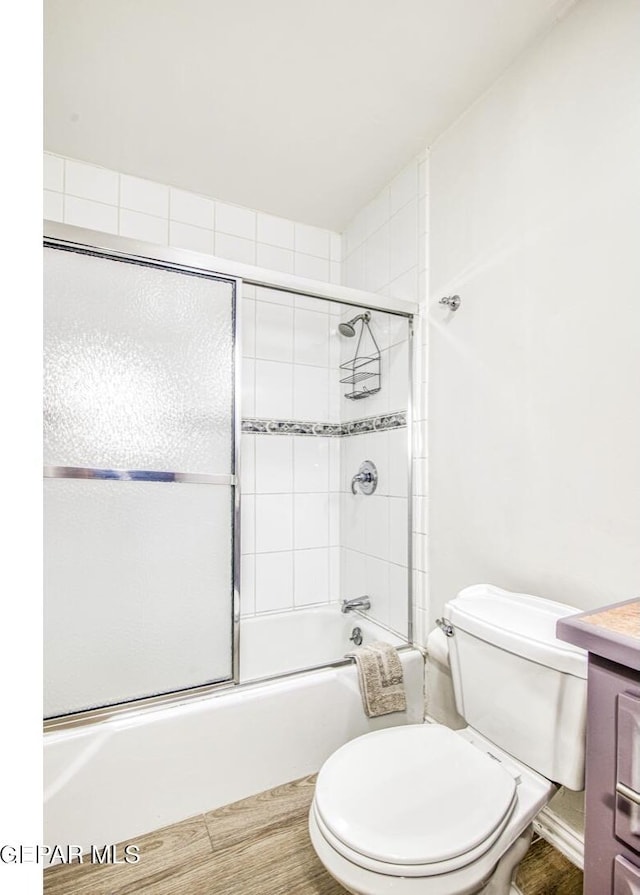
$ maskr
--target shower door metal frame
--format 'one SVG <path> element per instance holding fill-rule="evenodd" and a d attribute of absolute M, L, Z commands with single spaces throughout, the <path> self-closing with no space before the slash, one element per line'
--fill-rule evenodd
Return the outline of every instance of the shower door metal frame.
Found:
<path fill-rule="evenodd" d="M 44 225 L 44 246 L 170 270 L 233 283 L 235 300 L 234 339 L 234 417 L 232 428 L 234 441 L 233 583 L 232 638 L 232 677 L 228 680 L 165 693 L 54 717 L 44 721 L 45 732 L 65 729 L 168 706 L 229 692 L 240 684 L 241 552 L 241 445 L 242 431 L 241 408 L 242 340 L 241 326 L 242 288 L 244 283 L 339 304 L 378 311 L 407 319 L 408 337 L 408 381 L 406 422 L 407 438 L 407 527 L 408 531 L 407 554 L 407 648 L 414 647 L 413 527 L 413 500 L 414 370 L 414 311 L 388 307 L 380 296 L 371 296 L 371 301 L 362 301 L 366 296 L 358 290 L 331 284 L 314 283 L 301 277 L 300 285 L 291 283 L 294 277 L 192 251 L 163 246 L 45 220 Z M 341 659 L 320 667 L 335 668 L 354 663 L 354 659 Z M 296 670 L 277 677 L 300 673 Z"/>
<path fill-rule="evenodd" d="M 207 257 L 139 242 L 123 237 L 117 237 L 75 227 L 44 221 L 43 247 L 174 272 L 230 284 L 232 288 L 233 377 L 232 402 L 232 453 L 233 471 L 229 474 L 206 474 L 137 470 L 109 470 L 68 466 L 44 466 L 44 478 L 72 478 L 148 482 L 177 482 L 216 485 L 224 484 L 233 487 L 232 520 L 232 570 L 231 677 L 227 679 L 77 711 L 44 719 L 45 732 L 103 720 L 123 713 L 175 703 L 181 703 L 190 698 L 199 698 L 218 691 L 231 689 L 239 683 L 240 647 L 241 502 L 240 496 L 241 418 L 241 378 L 242 368 L 241 335 L 242 278 L 221 274 L 210 265 L 193 263 Z"/>

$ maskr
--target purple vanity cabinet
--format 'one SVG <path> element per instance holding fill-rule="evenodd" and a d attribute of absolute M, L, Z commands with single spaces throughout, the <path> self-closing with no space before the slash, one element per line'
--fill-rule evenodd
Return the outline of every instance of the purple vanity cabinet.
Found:
<path fill-rule="evenodd" d="M 640 895 L 640 601 L 635 600 L 563 619 L 557 625 L 557 637 L 589 650 L 588 683 L 585 825 L 585 866 L 584 895 Z"/>

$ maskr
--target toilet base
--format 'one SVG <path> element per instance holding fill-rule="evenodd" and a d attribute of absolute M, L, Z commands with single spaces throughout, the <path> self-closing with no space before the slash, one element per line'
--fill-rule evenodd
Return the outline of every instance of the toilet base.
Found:
<path fill-rule="evenodd" d="M 499 861 L 494 873 L 484 888 L 480 891 L 482 895 L 509 895 L 511 888 L 511 883 L 515 875 L 516 870 L 530 847 L 534 828 L 530 825 L 515 841 Z"/>
<path fill-rule="evenodd" d="M 510 895 L 511 883 L 520 862 L 528 850 L 534 830 L 530 824 L 519 835 L 500 858 L 495 866 L 488 874 L 472 864 L 445 875 L 426 877 L 408 877 L 388 876 L 363 869 L 342 857 L 329 845 L 320 832 L 311 811 L 309 827 L 310 837 L 315 850 L 324 867 L 336 881 L 352 895 Z"/>

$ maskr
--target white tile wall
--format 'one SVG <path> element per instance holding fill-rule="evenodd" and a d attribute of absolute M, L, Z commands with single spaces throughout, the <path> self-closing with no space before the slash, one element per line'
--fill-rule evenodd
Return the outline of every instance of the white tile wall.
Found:
<path fill-rule="evenodd" d="M 362 524 L 362 515 L 364 515 L 365 543 L 365 552 L 371 557 L 378 557 L 386 562 L 389 558 L 390 535 L 389 514 L 389 499 L 376 493 L 367 498 L 366 510 L 364 506 L 360 514 L 360 524 Z"/>
<path fill-rule="evenodd" d="M 310 226 L 303 224 L 295 223 L 295 251 L 308 255 L 323 258 L 329 258 L 331 249 L 330 240 L 330 231 Z"/>
<path fill-rule="evenodd" d="M 256 417 L 256 362 L 253 358 L 243 357 L 242 365 L 241 384 L 241 414 L 243 418 L 252 417 Z"/>
<path fill-rule="evenodd" d="M 418 247 L 421 231 L 419 199 L 426 194 L 421 168 L 422 157 L 413 160 L 352 220 L 343 235 L 344 283 L 349 286 L 366 289 L 386 295 L 418 302 L 420 297 L 418 289 L 421 266 Z"/>
<path fill-rule="evenodd" d="M 389 622 L 391 596 L 389 590 L 389 563 L 375 556 L 368 555 L 365 561 L 365 591 L 370 597 L 372 609 L 370 615 L 387 626 Z M 401 595 L 401 599 L 406 602 L 406 592 Z"/>
<path fill-rule="evenodd" d="M 117 206 L 119 201 L 119 175 L 115 172 L 102 168 L 68 159 L 65 163 L 65 194 L 101 203 L 106 205 Z"/>
<path fill-rule="evenodd" d="M 377 588 L 371 614 L 395 630 L 402 631 L 406 628 L 406 600 L 396 598 L 407 590 L 407 497 L 406 430 L 386 432 L 386 452 L 376 440 L 382 433 L 345 439 L 341 447 L 343 464 L 342 553 L 342 585 L 348 596 L 364 593 L 369 583 Z M 426 309 L 428 273 L 428 159 L 426 153 L 410 162 L 350 223 L 343 235 L 343 282 L 347 285 L 417 302 Z M 415 323 L 413 346 L 414 350 L 414 454 L 413 475 L 414 630 L 417 642 L 426 643 L 428 584 L 426 553 L 427 528 L 426 387 L 427 330 L 425 320 L 419 316 Z M 382 392 L 362 402 L 371 413 L 382 413 L 406 407 L 407 346 L 402 344 L 405 324 L 398 318 L 388 317 L 389 324 L 373 315 L 372 324 L 382 350 Z M 388 541 L 379 540 L 379 528 L 370 520 L 365 528 L 363 548 L 362 519 L 352 503 L 346 485 L 356 466 L 359 439 L 370 439 L 362 445 L 361 460 L 367 452 L 387 470 L 388 491 L 381 483 L 378 504 L 368 503 L 368 520 L 386 506 Z M 348 401 L 342 398 L 341 413 L 348 414 Z M 359 407 L 358 416 L 371 415 Z M 388 584 L 384 592 L 380 582 Z M 342 360 L 346 359 L 344 344 Z"/>
<path fill-rule="evenodd" d="M 64 190 L 64 161 L 62 158 L 45 153 L 43 165 L 43 185 L 45 190 L 56 191 L 62 193 Z"/>
<path fill-rule="evenodd" d="M 329 364 L 329 344 L 330 340 L 329 323 L 329 317 L 326 313 L 322 313 L 312 310 L 306 310 L 297 306 L 295 312 L 295 351 L 294 358 L 296 363 L 313 365 L 328 368 Z"/>
<path fill-rule="evenodd" d="M 389 243 L 389 281 L 397 281 L 399 277 L 407 274 L 411 270 L 415 268 L 418 248 L 417 201 L 415 198 L 399 210 L 390 220 Z"/>
<path fill-rule="evenodd" d="M 241 616 L 250 616 L 255 614 L 255 566 L 256 558 L 254 554 L 247 554 L 242 556 L 241 563 L 241 591 L 242 595 L 241 604 Z"/>
<path fill-rule="evenodd" d="M 256 458 L 256 444 L 257 436 L 249 436 L 241 438 L 241 457 L 240 455 L 242 494 L 249 495 L 255 494 L 256 490 L 256 468 L 255 464 Z"/>
<path fill-rule="evenodd" d="M 215 252 L 218 256 L 246 264 L 256 264 L 256 251 L 255 242 L 252 240 L 219 232 L 215 233 Z"/>
<path fill-rule="evenodd" d="M 294 490 L 298 493 L 312 493 L 316 492 L 325 493 L 329 491 L 329 461 L 330 449 L 338 443 L 336 439 L 313 437 L 299 437 L 293 439 L 293 454 Z"/>
<path fill-rule="evenodd" d="M 213 254 L 214 237 L 212 231 L 190 224 L 171 220 L 169 224 L 169 244 L 173 247 L 211 254 Z"/>
<path fill-rule="evenodd" d="M 342 439 L 280 436 L 244 436 L 242 460 L 242 615 L 291 609 L 369 592 L 374 602 L 374 617 L 401 632 L 406 628 L 406 543 L 400 522 L 406 511 L 405 430 Z M 80 162 L 44 153 L 45 216 L 79 226 L 193 250 L 331 282 L 346 284 L 417 301 L 419 283 L 426 284 L 426 179 L 424 162 L 413 162 L 357 216 L 341 239 L 339 234 Z M 403 408 L 406 404 L 405 346 L 406 326 L 403 320 L 374 312 L 375 332 L 383 352 L 385 387 L 379 398 L 357 403 L 343 399 L 336 368 L 355 348 L 355 342 L 337 336 L 341 307 L 277 291 L 245 286 L 242 310 L 243 342 L 242 416 L 339 421 Z M 349 493 L 350 477 L 365 456 L 374 459 L 381 471 L 381 483 L 363 525 L 361 500 Z M 426 500 L 417 514 L 416 544 L 421 550 L 425 536 Z M 413 585 L 420 594 L 426 591 L 426 563 L 419 559 Z M 416 461 L 417 488 L 426 490 L 425 458 Z M 351 317 L 357 310 L 348 308 L 342 316 Z"/>
<path fill-rule="evenodd" d="M 298 436 L 244 435 L 241 473 L 243 494 L 255 494 L 255 504 L 246 508 L 255 515 L 246 528 L 255 530 L 255 542 L 243 540 L 244 562 L 249 578 L 249 596 L 242 600 L 242 615 L 298 608 L 340 599 L 340 439 Z M 281 419 L 340 420 L 336 321 L 340 318 L 328 302 L 261 287 L 244 287 L 242 314 L 244 367 L 244 415 Z M 283 572 L 294 583 L 272 596 L 267 588 L 278 580 L 274 570 Z M 294 234 L 276 226 L 272 238 L 293 241 Z M 258 225 L 268 230 L 274 222 L 258 216 Z M 266 555 L 281 558 L 263 562 Z M 316 234 L 303 231 L 307 238 Z"/>
<path fill-rule="evenodd" d="M 170 216 L 171 220 L 213 231 L 214 227 L 214 220 L 215 204 L 212 199 L 173 188 L 170 188 Z"/>
<path fill-rule="evenodd" d="M 43 194 L 43 215 L 45 219 L 62 223 L 64 215 L 64 202 L 62 193 L 44 189 Z"/>
<path fill-rule="evenodd" d="M 275 270 L 285 273 L 294 273 L 294 262 L 295 254 L 293 250 L 289 250 L 279 247 L 259 243 L 257 246 L 256 262 L 258 266 Z"/>
<path fill-rule="evenodd" d="M 291 363 L 282 363 L 274 361 L 257 360 L 255 366 L 256 377 L 255 394 L 255 415 L 261 418 L 291 419 L 293 415 L 293 386 L 292 375 L 293 369 Z"/>
<path fill-rule="evenodd" d="M 293 534 L 293 503 L 292 494 L 256 494 L 255 501 L 255 552 L 259 553 L 292 550 L 294 541 Z M 297 546 L 316 546 L 311 543 Z"/>
<path fill-rule="evenodd" d="M 256 334 L 255 349 L 257 358 L 291 363 L 293 359 L 293 327 L 294 313 L 293 308 L 263 301 L 259 301 L 256 306 Z"/>
<path fill-rule="evenodd" d="M 324 548 L 296 550 L 294 554 L 294 600 L 296 606 L 302 606 L 321 603 L 327 603 L 331 599 L 329 580 L 329 548 Z"/>
<path fill-rule="evenodd" d="M 273 288 L 260 286 L 255 288 L 255 293 L 254 297 L 257 303 L 263 301 L 282 305 L 289 307 L 293 307 L 295 301 L 296 303 L 301 300 L 301 297 L 295 296 L 291 293 Z"/>
<path fill-rule="evenodd" d="M 241 500 L 241 538 L 242 550 L 244 554 L 252 554 L 256 552 L 256 540 L 255 536 L 256 524 L 256 502 L 255 495 L 243 492 Z"/>
<path fill-rule="evenodd" d="M 220 202 L 216 202 L 215 215 L 215 230 L 222 233 L 239 237 L 256 242 L 256 212 L 250 209 Z"/>
<path fill-rule="evenodd" d="M 242 614 L 289 610 L 340 599 L 340 438 L 244 434 L 241 473 L 243 494 L 255 496 L 255 503 L 246 508 L 255 515 L 246 528 L 255 530 L 255 541 L 243 541 L 244 563 L 249 575 L 249 596 L 242 600 Z M 339 419 L 336 335 L 337 310 L 324 301 L 261 287 L 244 287 L 242 312 L 245 389 L 244 407 L 252 407 L 254 416 L 330 421 Z M 277 581 L 276 570 L 287 575 L 287 585 L 276 595 L 269 594 L 268 587 Z M 294 238 L 277 228 L 273 238 Z M 274 222 L 269 220 L 261 222 L 267 230 Z M 263 557 L 281 557 L 264 562 Z"/>
<path fill-rule="evenodd" d="M 256 586 L 263 594 L 243 607 L 243 614 L 288 609 L 374 592 L 372 617 L 404 633 L 407 619 L 407 468 L 406 429 L 339 438 L 245 435 L 252 445 L 243 455 L 242 486 L 255 492 L 255 549 L 258 554 L 284 553 L 293 555 L 293 587 L 290 606 L 284 607 L 282 595 L 271 600 L 256 574 Z M 384 355 L 384 384 L 380 399 L 357 402 L 338 399 L 345 387 L 338 384 L 340 359 L 355 350 L 356 340 L 345 340 L 336 332 L 339 319 L 354 316 L 357 310 L 264 288 L 248 289 L 243 300 L 244 350 L 246 365 L 255 364 L 255 399 L 247 395 L 246 404 L 255 407 L 255 416 L 338 421 L 407 407 L 407 326 L 404 320 L 374 311 L 372 324 Z M 364 458 L 374 460 L 381 479 L 376 495 L 367 499 L 350 493 L 351 478 Z M 286 413 L 293 395 L 292 413 Z"/>
<path fill-rule="evenodd" d="M 389 592 L 390 596 L 389 605 L 389 617 L 388 624 L 394 630 L 403 633 L 407 631 L 408 613 L 408 602 L 404 595 L 406 595 L 408 590 L 408 573 L 406 565 L 402 565 L 390 563 L 388 568 L 389 574 Z"/>
<path fill-rule="evenodd" d="M 330 493 L 338 493 L 342 490 L 341 485 L 341 439 L 329 439 L 329 489 Z"/>
<path fill-rule="evenodd" d="M 247 291 L 252 287 L 243 286 L 243 298 L 240 311 L 241 315 L 242 343 L 243 357 L 255 358 L 256 350 L 256 304 L 255 300 L 247 295 Z"/>
<path fill-rule="evenodd" d="M 257 213 L 257 242 L 293 251 L 294 249 L 294 223 L 291 221 L 263 213 Z"/>
<path fill-rule="evenodd" d="M 293 473 L 294 437 L 285 436 L 255 435 L 252 439 L 255 444 L 255 473 L 256 493 L 274 494 L 281 493 L 291 494 L 293 490 Z"/>
<path fill-rule="evenodd" d="M 357 419 L 406 409 L 408 402 L 408 325 L 405 318 L 374 311 L 371 315 L 370 327 L 381 353 L 380 367 L 381 377 L 381 388 L 379 392 L 364 399 L 356 401 L 344 397 L 352 388 L 344 384 L 340 391 L 340 414 L 343 421 Z M 351 339 L 340 338 L 340 362 L 346 362 L 354 356 L 357 347 L 358 335 Z M 375 347 L 364 335 L 358 353 L 364 355 L 372 355 L 375 351 Z M 343 320 L 351 319 L 359 309 L 344 309 L 342 316 Z M 356 327 L 358 334 L 361 324 L 357 323 Z M 347 370 L 342 375 L 347 376 Z"/>
<path fill-rule="evenodd" d="M 335 460 L 339 451 L 336 439 L 298 436 L 247 435 L 243 437 L 241 465 L 242 489 L 242 572 L 248 576 L 242 585 L 242 612 L 244 616 L 262 612 L 281 611 L 340 599 L 339 493 L 329 493 L 331 457 Z M 284 575 L 284 585 L 280 583 L 279 575 Z"/>
<path fill-rule="evenodd" d="M 256 612 L 265 612 L 288 609 L 293 606 L 294 582 L 294 555 L 292 551 L 262 554 L 255 557 L 255 604 Z"/>
<path fill-rule="evenodd" d="M 341 548 L 338 546 L 331 546 L 329 549 L 329 588 L 330 602 L 339 602 L 341 598 L 341 582 L 340 578 L 341 560 Z"/>
<path fill-rule="evenodd" d="M 381 292 L 389 282 L 390 262 L 390 223 L 386 223 L 369 237 L 365 244 L 365 271 L 363 288 L 372 292 Z"/>
<path fill-rule="evenodd" d="M 296 275 L 312 279 L 330 282 L 330 262 L 326 259 L 296 252 L 294 260 L 294 272 Z"/>
<path fill-rule="evenodd" d="M 295 529 L 294 542 L 296 549 L 323 547 L 329 547 L 329 495 L 326 493 L 294 494 Z"/>
<path fill-rule="evenodd" d="M 331 377 L 328 369 L 315 366 L 307 366 L 297 363 L 294 370 L 293 416 L 298 420 L 329 420 L 330 416 L 329 403 L 329 395 L 331 387 L 336 387 L 336 377 Z"/>
<path fill-rule="evenodd" d="M 167 221 L 159 217 L 136 211 L 120 208 L 120 222 L 119 231 L 120 235 L 143 241 L 166 245 L 169 237 L 169 229 Z"/>
<path fill-rule="evenodd" d="M 342 466 L 341 475 L 341 575 L 343 596 L 349 598 L 368 594 L 372 602 L 371 617 L 402 634 L 406 633 L 407 615 L 407 549 L 408 529 L 406 441 L 407 430 L 403 429 L 357 435 L 340 440 Z M 364 458 L 375 462 L 379 475 L 379 486 L 373 496 L 352 495 L 350 488 L 351 478 Z"/>
<path fill-rule="evenodd" d="M 243 385 L 245 393 L 243 412 L 245 416 L 337 422 L 339 418 L 339 384 L 335 349 L 332 344 L 337 338 L 326 302 L 301 296 L 294 295 L 261 287 L 252 291 L 243 300 L 242 316 L 245 333 L 243 340 L 244 366 Z"/>
<path fill-rule="evenodd" d="M 64 222 L 83 228 L 98 230 L 108 233 L 117 234 L 118 230 L 118 207 L 103 204 L 99 202 L 70 195 L 64 195 Z"/>
<path fill-rule="evenodd" d="M 336 283 L 341 283 L 341 237 L 337 233 L 264 213 L 158 183 L 44 152 L 44 215 L 49 219 L 165 245 L 188 249 L 267 268 Z M 131 212 L 149 217 L 134 217 Z"/>
<path fill-rule="evenodd" d="M 120 182 L 120 204 L 122 208 L 143 213 L 164 220 L 168 220 L 169 210 L 169 188 L 161 184 L 126 175 L 121 175 Z"/>

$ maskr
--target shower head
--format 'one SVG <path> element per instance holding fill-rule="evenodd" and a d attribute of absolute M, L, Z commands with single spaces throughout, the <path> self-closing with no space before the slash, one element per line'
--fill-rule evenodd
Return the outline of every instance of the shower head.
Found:
<path fill-rule="evenodd" d="M 347 322 L 339 323 L 338 329 L 341 335 L 350 338 L 355 336 L 355 329 L 354 325 L 357 321 L 362 320 L 366 323 L 370 321 L 370 316 L 369 312 L 365 312 L 356 316 Z"/>
<path fill-rule="evenodd" d="M 344 322 L 339 324 L 338 328 L 341 335 L 350 338 L 355 335 L 355 329 L 353 325 L 349 322 Z"/>

